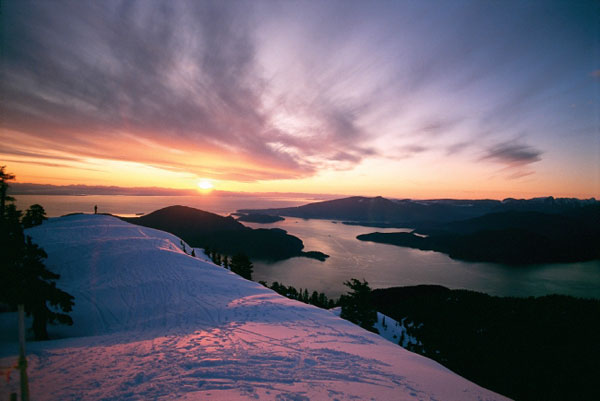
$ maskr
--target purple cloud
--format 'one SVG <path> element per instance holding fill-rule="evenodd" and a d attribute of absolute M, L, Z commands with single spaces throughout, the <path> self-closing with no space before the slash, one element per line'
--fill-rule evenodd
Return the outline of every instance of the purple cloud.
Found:
<path fill-rule="evenodd" d="M 541 160 L 541 156 L 542 152 L 530 146 L 518 143 L 513 141 L 509 141 L 490 147 L 483 159 L 491 160 L 510 166 L 521 166 L 533 163 Z"/>

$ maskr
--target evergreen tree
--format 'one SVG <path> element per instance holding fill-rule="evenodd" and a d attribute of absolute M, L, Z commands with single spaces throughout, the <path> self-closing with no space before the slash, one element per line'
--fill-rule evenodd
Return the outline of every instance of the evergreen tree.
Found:
<path fill-rule="evenodd" d="M 23 249 L 25 241 L 24 233 L 20 223 L 21 213 L 13 203 L 5 206 L 4 215 L 0 217 L 0 301 L 14 306 L 16 305 L 13 301 L 17 295 L 19 287 L 17 280 L 17 275 L 23 255 Z"/>
<path fill-rule="evenodd" d="M 316 305 L 322 308 L 326 308 L 327 306 L 327 298 L 324 293 L 320 293 L 319 295 L 318 302 Z"/>
<path fill-rule="evenodd" d="M 319 303 L 319 295 L 317 291 L 313 291 L 309 300 L 309 303 L 313 305 L 318 305 Z"/>
<path fill-rule="evenodd" d="M 249 280 L 252 280 L 253 264 L 246 255 L 242 253 L 238 253 L 231 258 L 230 265 L 231 271 Z"/>
<path fill-rule="evenodd" d="M 309 298 L 308 294 L 308 290 L 300 288 L 299 290 L 292 286 L 286 286 L 275 281 L 269 287 L 265 281 L 258 281 L 262 284 L 273 290 L 279 294 L 288 297 L 286 298 L 297 300 L 304 303 L 309 303 L 318 307 L 330 309 L 336 306 L 336 302 L 334 300 L 328 299 L 324 293 L 317 293 L 315 290 Z"/>
<path fill-rule="evenodd" d="M 191 257 L 192 255 L 192 257 L 196 257 L 196 254 L 194 249 L 192 249 Z"/>
<path fill-rule="evenodd" d="M 222 263 L 223 267 L 229 269 L 230 265 L 230 263 L 227 255 L 224 255 L 223 258 Z"/>
<path fill-rule="evenodd" d="M 55 281 L 60 277 L 46 268 L 43 261 L 47 256 L 43 249 L 33 243 L 29 236 L 25 236 L 21 220 L 21 212 L 12 204 L 3 203 L 0 218 L 0 303 L 4 303 L 15 309 L 20 304 L 24 304 L 27 315 L 33 315 L 33 328 L 36 340 L 43 340 L 48 338 L 45 324 L 57 322 L 67 324 L 72 324 L 71 318 L 63 313 L 56 312 L 57 308 L 64 312 L 71 312 L 73 304 L 73 297 L 67 293 L 57 288 Z M 2 180 L 3 190 L 1 194 L 4 202 L 11 200 L 5 196 L 8 185 Z M 53 306 L 53 310 L 48 308 L 48 303 Z M 37 212 L 29 215 L 35 218 Z M 2 167 L 1 174 L 6 177 Z M 33 219 L 29 222 L 38 220 Z"/>
<path fill-rule="evenodd" d="M 60 308 L 63 312 L 70 312 L 74 304 L 74 297 L 71 295 L 57 288 L 55 281 L 61 276 L 46 269 L 43 261 L 47 256 L 43 249 L 37 245 L 32 243 L 31 238 L 27 236 L 23 261 L 22 270 L 19 275 L 24 292 L 17 304 L 24 303 L 26 313 L 33 315 L 33 329 L 36 340 L 44 340 L 48 339 L 46 324 L 56 322 L 69 325 L 73 324 L 71 317 L 64 313 L 57 312 L 48 308 L 48 302 L 51 306 Z"/>
<path fill-rule="evenodd" d="M 372 326 L 377 322 L 377 314 L 373 306 L 371 298 L 371 290 L 366 280 L 360 281 L 354 278 L 349 281 L 344 282 L 345 286 L 349 287 L 350 291 L 346 294 L 341 296 L 339 302 L 342 307 L 340 317 L 350 321 L 370 331 L 377 332 Z"/>
<path fill-rule="evenodd" d="M 16 178 L 14 174 L 5 172 L 6 166 L 0 166 L 0 219 L 4 216 L 6 209 L 6 203 L 14 200 L 15 199 L 7 195 L 7 191 L 9 186 L 7 181 L 12 181 Z"/>
<path fill-rule="evenodd" d="M 25 213 L 22 219 L 22 223 L 24 228 L 28 228 L 42 224 L 43 221 L 47 219 L 45 211 L 43 207 L 39 204 L 35 204 L 30 206 Z"/>

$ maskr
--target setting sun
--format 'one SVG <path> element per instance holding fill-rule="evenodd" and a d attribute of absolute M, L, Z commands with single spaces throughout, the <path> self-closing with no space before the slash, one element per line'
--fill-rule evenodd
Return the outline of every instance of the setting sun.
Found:
<path fill-rule="evenodd" d="M 214 187 L 213 183 L 207 180 L 200 180 L 197 185 L 200 189 L 205 190 L 210 190 L 214 188 Z"/>

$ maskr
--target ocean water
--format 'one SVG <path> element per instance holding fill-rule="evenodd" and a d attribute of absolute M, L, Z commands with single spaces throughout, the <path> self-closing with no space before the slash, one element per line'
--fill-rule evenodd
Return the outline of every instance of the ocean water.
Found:
<path fill-rule="evenodd" d="M 325 262 L 298 257 L 274 263 L 266 263 L 255 261 L 254 280 L 274 281 L 325 293 L 329 296 L 336 297 L 347 290 L 342 283 L 351 278 L 366 279 L 373 288 L 426 284 L 437 284 L 452 288 L 468 289 L 500 296 L 538 296 L 554 293 L 591 298 L 600 298 L 600 261 L 580 263 L 543 264 L 519 267 L 488 263 L 473 263 L 454 260 L 441 253 L 360 241 L 356 239 L 357 235 L 376 231 L 393 232 L 403 230 L 350 226 L 326 220 L 286 218 L 286 220 L 272 224 L 243 223 L 254 228 L 279 227 L 303 240 L 306 250 L 315 250 L 324 252 L 330 256 Z M 94 205 L 98 205 L 98 211 L 127 216 L 150 212 L 171 205 L 185 205 L 224 215 L 242 208 L 263 208 L 296 206 L 316 201 L 312 199 L 289 197 L 226 196 L 119 196 L 103 195 L 85 196 L 24 195 L 15 197 L 17 205 L 22 210 L 34 203 L 42 204 L 50 217 L 76 212 L 92 213 Z"/>
<path fill-rule="evenodd" d="M 146 214 L 164 207 L 175 205 L 188 206 L 223 215 L 227 215 L 241 208 L 275 208 L 297 206 L 316 201 L 315 199 L 289 196 L 263 196 L 231 194 L 201 194 L 194 196 L 142 196 L 120 195 L 94 195 L 76 196 L 54 195 L 14 195 L 17 207 L 23 211 L 31 205 L 37 203 L 42 205 L 49 217 L 56 217 L 75 212 L 93 213 L 95 204 L 98 206 L 98 213 L 109 213 L 127 217 L 142 214 Z"/>
<path fill-rule="evenodd" d="M 351 226 L 326 220 L 287 218 L 282 222 L 271 224 L 246 224 L 253 227 L 279 227 L 302 239 L 306 250 L 319 250 L 331 256 L 324 262 L 298 257 L 274 263 L 255 262 L 253 280 L 274 281 L 321 292 L 336 297 L 348 289 L 342 283 L 351 278 L 366 279 L 372 288 L 426 284 L 438 284 L 454 289 L 468 289 L 499 296 L 539 296 L 555 293 L 590 298 L 600 298 L 600 261 L 577 263 L 543 264 L 528 266 L 512 266 L 490 263 L 476 263 L 454 260 L 442 253 L 356 240 L 357 235 L 373 232 L 396 232 L 404 230 Z"/>

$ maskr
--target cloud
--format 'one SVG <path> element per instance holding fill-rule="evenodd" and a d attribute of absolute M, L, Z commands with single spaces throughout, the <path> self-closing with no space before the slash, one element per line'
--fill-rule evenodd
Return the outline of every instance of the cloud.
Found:
<path fill-rule="evenodd" d="M 518 180 L 536 174 L 531 165 L 541 160 L 542 151 L 516 140 L 509 140 L 492 146 L 486 149 L 484 156 L 480 160 L 492 162 L 503 165 L 499 173 L 509 180 Z"/>
<path fill-rule="evenodd" d="M 489 160 L 503 164 L 509 167 L 521 167 L 541 160 L 542 152 L 530 146 L 513 141 L 507 141 L 493 146 L 487 149 L 486 154 L 481 158 L 484 160 Z"/>
<path fill-rule="evenodd" d="M 356 164 L 374 151 L 364 151 L 365 131 L 356 123 L 362 110 L 337 103 L 338 99 L 325 96 L 310 107 L 310 114 L 319 116 L 314 132 L 300 136 L 274 127 L 273 111 L 265 107 L 265 97 L 272 89 L 263 74 L 257 58 L 253 11 L 249 4 L 217 2 L 144 2 L 58 3 L 33 5 L 28 2 L 5 4 L 6 48 L 1 75 L 3 95 L 0 104 L 4 117 L 2 124 L 5 128 L 26 133 L 40 144 L 44 143 L 75 158 L 90 157 L 135 161 L 152 165 L 168 166 L 197 173 L 210 169 L 211 164 L 201 162 L 208 155 L 220 155 L 221 160 L 243 160 L 244 167 L 227 162 L 219 166 L 220 178 L 249 181 L 267 179 L 295 178 L 312 174 L 325 163 Z M 271 146 L 274 131 L 283 146 Z M 184 164 L 175 154 L 189 155 Z M 135 151 L 124 149 L 129 142 Z M 189 159 L 197 160 L 190 166 Z"/>
<path fill-rule="evenodd" d="M 437 136 L 442 135 L 449 132 L 453 129 L 460 123 L 462 119 L 458 118 L 449 118 L 445 119 L 439 118 L 433 118 L 423 124 L 418 130 L 420 132 L 428 136 Z"/>
<path fill-rule="evenodd" d="M 425 152 L 429 150 L 429 148 L 425 146 L 417 144 L 411 144 L 413 145 L 408 145 L 402 146 L 399 148 L 399 152 L 397 156 L 395 157 L 402 158 L 409 158 L 417 154 Z"/>
<path fill-rule="evenodd" d="M 198 189 L 184 189 L 157 187 L 129 187 L 113 186 L 91 185 L 57 185 L 14 182 L 10 184 L 8 191 L 10 195 L 67 195 L 71 196 L 90 195 L 117 195 L 140 196 L 191 196 L 198 195 Z M 210 192 L 210 196 L 219 197 L 240 197 L 246 199 L 250 197 L 255 197 L 262 199 L 269 197 L 286 198 L 286 197 L 306 200 L 310 199 L 315 201 L 339 198 L 339 194 L 328 194 L 293 192 L 266 192 L 259 193 L 214 190 Z M 208 196 L 205 193 L 203 197 Z"/>
<path fill-rule="evenodd" d="M 447 155 L 453 155 L 458 154 L 462 152 L 470 146 L 471 146 L 471 144 L 467 142 L 458 142 L 447 146 L 445 149 Z"/>
<path fill-rule="evenodd" d="M 162 196 L 184 196 L 197 195 L 197 190 L 193 189 L 178 189 L 150 187 L 136 187 L 100 186 L 78 185 L 56 185 L 25 183 L 10 183 L 9 193 L 13 195 L 73 195 L 77 196 L 82 195 L 132 195 L 139 196 L 143 195 Z"/>
<path fill-rule="evenodd" d="M 530 170 L 518 170 L 508 174 L 507 178 L 510 179 L 514 180 L 529 176 L 534 174 L 534 171 Z"/>
<path fill-rule="evenodd" d="M 430 149 L 442 149 L 452 158 L 471 145 L 474 150 L 494 141 L 500 144 L 487 148 L 483 159 L 509 166 L 528 165 L 542 158 L 538 148 L 507 140 L 517 129 L 535 133 L 529 139 L 551 144 L 547 127 L 570 126 L 570 115 L 553 112 L 563 93 L 580 96 L 579 87 L 569 77 L 583 77 L 581 66 L 589 67 L 590 49 L 597 45 L 592 34 L 596 5 L 569 6 L 547 2 L 515 7 L 501 3 L 462 2 L 451 6 L 432 7 L 426 2 L 354 2 L 296 3 L 197 1 L 106 1 L 98 2 L 4 2 L 1 16 L 4 41 L 0 82 L 1 141 L 12 145 L 5 153 L 49 164 L 60 160 L 84 161 L 90 158 L 132 162 L 224 180 L 248 181 L 309 177 L 322 169 L 351 169 L 368 158 L 387 157 L 405 158 Z M 594 134 L 593 112 L 578 118 L 587 128 L 583 136 Z"/>

